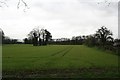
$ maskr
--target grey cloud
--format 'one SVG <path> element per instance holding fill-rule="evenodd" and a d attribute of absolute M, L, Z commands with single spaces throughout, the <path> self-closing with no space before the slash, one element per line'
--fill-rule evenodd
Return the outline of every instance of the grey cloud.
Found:
<path fill-rule="evenodd" d="M 17 37 L 18 39 L 21 35 L 21 38 L 26 37 L 27 33 L 31 30 L 36 26 L 43 25 L 45 26 L 45 28 L 49 29 L 53 35 L 53 38 L 66 37 L 70 37 L 78 35 L 88 34 L 92 34 L 99 28 L 103 25 L 104 25 L 110 29 L 114 32 L 114 36 L 116 37 L 117 33 L 117 14 L 116 3 L 112 3 L 110 7 L 106 7 L 102 5 L 97 5 L 96 2 L 87 2 L 89 0 L 85 0 L 86 2 L 80 2 L 77 0 L 31 0 L 33 1 L 26 0 L 29 1 L 31 7 L 29 11 L 25 13 L 23 11 L 23 13 L 18 10 L 15 10 L 15 8 L 11 8 L 4 11 L 6 12 L 1 12 L 1 15 L 3 18 L 0 18 L 0 23 L 6 26 L 3 27 L 4 30 L 7 29 L 5 32 L 7 33 L 5 34 L 10 34 L 9 36 Z M 15 29 L 19 28 L 19 30 L 18 31 L 12 30 L 10 29 L 16 28 Z M 17 31 L 22 32 L 22 35 L 16 33 L 19 32 Z M 9 30 L 11 30 L 11 32 L 14 32 L 14 34 L 11 34 Z M 10 10 L 13 9 L 12 11 Z M 4 20 L 2 19 L 4 18 Z M 9 13 L 11 14 L 8 14 Z"/>

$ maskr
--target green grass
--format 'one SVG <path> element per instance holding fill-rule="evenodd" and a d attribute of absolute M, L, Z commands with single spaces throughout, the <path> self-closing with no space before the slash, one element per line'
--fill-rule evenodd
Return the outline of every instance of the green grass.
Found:
<path fill-rule="evenodd" d="M 66 70 L 72 70 L 70 71 L 72 72 L 68 71 L 68 74 L 72 76 L 73 78 L 73 74 L 69 74 L 73 72 L 74 76 L 79 77 L 77 73 L 76 69 L 77 70 L 81 73 L 79 75 L 81 75 L 84 77 L 91 77 L 91 75 L 92 75 L 89 70 L 94 69 L 95 73 L 99 68 L 99 70 L 103 69 L 102 70 L 106 69 L 111 70 L 113 69 L 113 71 L 109 71 L 105 74 L 109 75 L 107 77 L 112 75 L 114 74 L 115 76 L 113 77 L 117 77 L 116 74 L 118 75 L 118 74 L 114 72 L 114 69 L 117 70 L 118 64 L 118 58 L 120 58 L 116 55 L 111 54 L 97 49 L 95 48 L 90 48 L 83 45 L 55 45 L 41 46 L 23 45 L 4 45 L 3 48 L 3 73 L 8 74 L 6 73 L 17 72 L 15 73 L 22 71 L 25 73 L 25 71 L 29 71 L 36 72 L 36 73 L 42 70 L 48 70 L 45 72 L 49 73 L 49 70 L 64 70 L 63 72 L 65 73 Z M 90 69 L 82 72 L 80 72 L 82 68 L 83 69 Z M 58 71 L 59 76 L 61 72 Z M 76 73 L 75 74 L 74 71 L 75 72 L 76 71 Z M 84 75 L 87 74 L 87 76 Z M 103 76 L 102 73 L 101 75 Z M 64 76 L 63 74 L 62 77 Z M 87 72 L 88 70 L 89 72 Z M 104 76 L 105 78 L 105 75 Z"/>

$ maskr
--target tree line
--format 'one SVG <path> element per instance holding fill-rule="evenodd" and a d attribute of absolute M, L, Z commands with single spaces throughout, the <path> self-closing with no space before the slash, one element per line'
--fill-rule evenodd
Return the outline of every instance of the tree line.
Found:
<path fill-rule="evenodd" d="M 0 43 L 5 44 L 20 44 L 22 43 L 17 40 L 19 39 L 13 39 L 7 36 L 6 37 L 2 29 L 0 27 L 0 40 L 1 42 Z"/>
<path fill-rule="evenodd" d="M 76 36 L 72 37 L 72 39 L 64 38 L 56 39 L 51 41 L 51 44 L 62 45 L 85 45 L 89 47 L 97 47 L 105 50 L 109 50 L 114 52 L 118 55 L 120 55 L 120 50 L 119 52 L 120 48 L 120 39 L 115 39 L 111 36 L 113 36 L 113 33 L 104 26 L 101 27 L 101 28 L 97 30 L 94 34 L 90 35 Z"/>
<path fill-rule="evenodd" d="M 5 35 L 2 29 L 0 29 L 0 35 L 2 39 L 2 44 L 18 44 L 18 43 L 22 44 L 20 43 L 25 44 L 33 44 L 33 46 L 41 46 L 49 44 L 54 45 L 85 45 L 89 47 L 97 47 L 107 50 L 113 51 L 120 54 L 120 39 L 115 39 L 112 37 L 113 35 L 111 31 L 104 26 L 101 27 L 101 28 L 97 30 L 94 34 L 90 35 L 75 36 L 70 39 L 68 38 L 52 39 L 52 34 L 47 29 L 43 29 L 35 28 L 29 33 L 27 38 L 23 39 L 24 41 L 24 43 L 20 42 L 19 43 L 17 39 L 10 39 L 9 37 L 5 36 Z"/>

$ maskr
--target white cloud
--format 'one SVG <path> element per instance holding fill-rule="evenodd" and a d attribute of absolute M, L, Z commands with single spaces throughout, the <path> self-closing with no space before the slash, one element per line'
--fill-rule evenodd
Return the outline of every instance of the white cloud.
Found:
<path fill-rule="evenodd" d="M 117 2 L 112 2 L 110 6 L 108 8 L 107 4 L 102 4 L 104 3 L 98 4 L 96 3 L 98 2 L 88 2 L 88 0 L 85 0 L 83 3 L 82 0 L 31 0 L 33 1 L 26 0 L 26 1 L 30 7 L 30 9 L 26 11 L 28 12 L 23 12 L 24 7 L 23 6 L 18 9 L 20 10 L 16 9 L 16 5 L 17 1 L 16 2 L 12 1 L 9 1 L 10 7 L 6 8 L 1 8 L 0 11 L 0 21 L 1 25 L 0 25 L 4 31 L 6 35 L 11 36 L 9 37 L 21 39 L 25 38 L 30 31 L 36 26 L 38 26 L 46 28 L 52 33 L 53 37 L 53 38 L 68 37 L 70 37 L 69 38 L 73 36 L 80 35 L 92 34 L 99 28 L 104 25 L 114 33 L 114 37 L 116 38 L 118 34 L 117 32 L 118 30 L 118 25 Z"/>

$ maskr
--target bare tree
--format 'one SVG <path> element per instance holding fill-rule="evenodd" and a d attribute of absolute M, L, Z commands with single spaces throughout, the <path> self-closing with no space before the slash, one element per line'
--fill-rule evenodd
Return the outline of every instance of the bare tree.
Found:
<path fill-rule="evenodd" d="M 20 4 L 23 4 L 24 6 L 23 12 L 24 10 L 24 13 L 26 9 L 30 9 L 29 8 L 27 4 L 24 0 L 19 0 L 17 6 L 18 10 L 20 8 Z"/>
<path fill-rule="evenodd" d="M 0 7 L 4 7 L 2 6 L 4 5 L 8 7 L 7 3 L 6 5 L 6 0 L 0 0 Z"/>
<path fill-rule="evenodd" d="M 16 3 L 17 5 L 18 10 L 19 9 L 21 4 L 25 5 L 24 6 L 24 9 L 22 10 L 26 11 L 24 10 L 29 9 L 28 4 L 23 0 L 18 0 L 18 3 Z M 7 1 L 8 0 L 0 0 L 0 7 L 7 6 L 8 8 Z"/>

